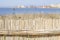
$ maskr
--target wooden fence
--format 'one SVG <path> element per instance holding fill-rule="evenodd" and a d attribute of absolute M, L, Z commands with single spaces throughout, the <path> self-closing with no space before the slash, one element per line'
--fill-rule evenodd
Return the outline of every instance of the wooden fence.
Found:
<path fill-rule="evenodd" d="M 59 37 L 60 33 L 60 14 L 22 14 L 18 15 L 8 15 L 0 16 L 0 40 L 10 40 L 8 39 L 13 40 L 60 40 L 60 35 Z M 37 35 L 38 35 L 38 36 L 37 37 Z M 52 35 L 54 36 L 51 36 Z M 35 36 L 36 36 L 36 37 L 35 38 Z"/>

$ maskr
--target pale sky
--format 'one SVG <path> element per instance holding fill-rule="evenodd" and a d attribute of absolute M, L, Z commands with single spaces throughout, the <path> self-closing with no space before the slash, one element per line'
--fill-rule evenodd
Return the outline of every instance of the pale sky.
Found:
<path fill-rule="evenodd" d="M 23 5 L 27 6 L 32 5 L 36 6 L 45 5 L 56 4 L 60 4 L 60 0 L 0 0 L 0 7 L 14 7 L 19 5 Z"/>

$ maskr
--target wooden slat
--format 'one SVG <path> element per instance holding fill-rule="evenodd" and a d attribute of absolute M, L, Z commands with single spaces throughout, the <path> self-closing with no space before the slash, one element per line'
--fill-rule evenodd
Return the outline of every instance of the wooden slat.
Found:
<path fill-rule="evenodd" d="M 36 35 L 41 36 L 48 36 L 51 35 L 49 36 L 56 35 L 60 35 L 60 32 L 58 31 L 54 31 L 46 32 L 34 31 L 0 31 L 0 35 L 12 36 L 23 35 L 27 35 L 38 36 Z"/>

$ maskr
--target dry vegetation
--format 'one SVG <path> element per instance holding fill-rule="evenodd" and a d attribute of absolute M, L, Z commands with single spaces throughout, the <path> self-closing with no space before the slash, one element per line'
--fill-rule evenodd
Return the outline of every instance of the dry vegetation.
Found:
<path fill-rule="evenodd" d="M 7 18 L 16 18 L 14 19 L 21 18 L 28 19 L 32 19 L 40 17 L 45 18 L 60 18 L 60 14 L 13 14 L 15 15 L 11 14 L 9 15 L 4 15 L 0 16 L 0 18 L 4 18 L 2 17 Z"/>

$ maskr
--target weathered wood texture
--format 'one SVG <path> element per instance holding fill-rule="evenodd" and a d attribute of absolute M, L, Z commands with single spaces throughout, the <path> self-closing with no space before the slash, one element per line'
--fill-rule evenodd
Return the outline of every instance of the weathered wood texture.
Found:
<path fill-rule="evenodd" d="M 1 16 L 0 19 L 0 30 L 29 30 L 33 31 L 31 30 L 35 31 L 39 31 L 52 30 L 56 30 L 60 29 L 59 25 L 60 27 L 60 16 L 56 14 L 55 15 L 49 14 L 51 15 L 47 14 L 22 14 L 20 15 L 11 15 Z"/>
<path fill-rule="evenodd" d="M 56 36 L 48 37 L 24 37 L 22 36 L 23 37 L 19 36 L 15 36 L 14 37 L 12 36 L 13 37 L 9 36 L 5 37 L 7 36 L 2 36 L 1 38 L 0 36 L 0 40 L 60 40 L 60 36 Z"/>
<path fill-rule="evenodd" d="M 4 34 L 5 36 L 0 36 L 0 40 L 9 40 L 10 39 L 10 40 L 60 40 L 60 36 L 51 36 L 50 37 L 47 34 L 45 34 L 45 32 L 48 33 L 50 35 L 50 33 L 52 33 L 52 35 L 54 35 L 54 34 L 60 34 L 60 14 L 20 14 L 20 15 L 4 15 L 4 16 L 0 16 L 0 34 Z M 34 37 L 29 37 L 28 35 L 37 35 L 38 33 L 39 35 L 43 34 L 44 35 L 45 34 L 45 35 L 47 35 L 48 37 L 36 37 L 35 39 Z M 8 33 L 9 35 L 18 35 L 19 34 L 19 35 L 23 35 L 26 34 L 28 37 L 24 37 L 23 36 L 21 37 L 21 36 L 14 36 L 14 37 L 13 36 L 6 36 Z M 26 30 L 22 32 L 22 30 Z M 39 32 L 36 31 L 39 31 Z M 26 32 L 26 31 L 28 31 Z M 33 32 L 31 33 L 31 32 Z M 44 33 L 44 34 L 43 34 Z"/>

